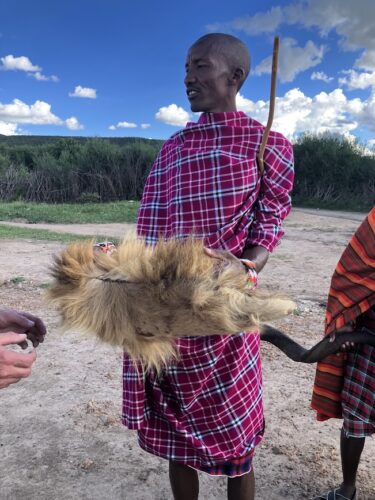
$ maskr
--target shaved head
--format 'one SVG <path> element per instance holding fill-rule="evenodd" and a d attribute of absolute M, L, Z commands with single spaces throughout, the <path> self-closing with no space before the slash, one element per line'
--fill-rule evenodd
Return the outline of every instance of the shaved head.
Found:
<path fill-rule="evenodd" d="M 243 77 L 239 80 L 238 90 L 240 89 L 247 77 L 250 71 L 250 55 L 247 47 L 241 40 L 229 34 L 217 33 L 212 33 L 203 36 L 194 43 L 191 48 L 202 45 L 223 56 L 226 60 L 229 67 L 234 70 L 239 69 L 243 70 Z"/>

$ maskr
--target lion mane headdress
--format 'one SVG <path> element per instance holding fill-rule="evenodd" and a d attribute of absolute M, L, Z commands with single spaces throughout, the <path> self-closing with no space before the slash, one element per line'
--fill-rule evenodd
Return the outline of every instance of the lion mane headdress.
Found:
<path fill-rule="evenodd" d="M 205 254 L 203 242 L 192 238 L 181 240 L 161 240 L 154 246 L 146 245 L 144 241 L 133 237 L 125 239 L 112 254 L 95 251 L 91 241 L 73 243 L 57 256 L 51 272 L 54 280 L 48 294 L 60 313 L 63 329 L 75 329 L 92 334 L 106 343 L 121 347 L 136 361 L 140 361 L 146 370 L 153 369 L 159 370 L 178 354 L 174 345 L 177 337 L 232 334 L 244 331 L 257 332 L 261 323 L 278 318 L 295 310 L 295 303 L 287 298 L 249 288 L 246 270 L 241 263 L 221 261 Z"/>

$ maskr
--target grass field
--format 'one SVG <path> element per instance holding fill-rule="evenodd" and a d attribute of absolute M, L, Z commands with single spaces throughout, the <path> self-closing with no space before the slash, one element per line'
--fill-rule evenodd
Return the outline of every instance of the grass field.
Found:
<path fill-rule="evenodd" d="M 55 232 L 43 229 L 30 228 L 22 228 L 11 226 L 4 226 L 0 225 L 0 239 L 17 239 L 21 238 L 26 239 L 45 240 L 66 242 L 67 243 L 79 240 L 87 240 L 92 236 L 86 235 L 80 235 L 68 233 Z M 119 238 L 108 238 L 108 236 L 103 236 L 97 235 L 92 237 L 95 241 L 105 241 L 109 239 L 113 242 L 117 243 Z"/>
<path fill-rule="evenodd" d="M 63 223 L 67 224 L 94 223 L 131 223 L 135 222 L 139 205 L 139 201 L 118 201 L 120 202 L 106 203 L 68 204 L 57 204 L 14 202 L 6 203 L 0 202 L 0 220 L 5 221 L 15 221 L 31 223 Z"/>

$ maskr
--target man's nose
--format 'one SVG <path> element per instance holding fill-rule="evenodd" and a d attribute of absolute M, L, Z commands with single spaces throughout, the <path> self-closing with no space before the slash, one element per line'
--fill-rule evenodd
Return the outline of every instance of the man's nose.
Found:
<path fill-rule="evenodd" d="M 187 71 L 184 80 L 185 85 L 187 86 L 187 85 L 195 82 L 196 80 L 195 74 L 192 69 L 188 70 Z"/>

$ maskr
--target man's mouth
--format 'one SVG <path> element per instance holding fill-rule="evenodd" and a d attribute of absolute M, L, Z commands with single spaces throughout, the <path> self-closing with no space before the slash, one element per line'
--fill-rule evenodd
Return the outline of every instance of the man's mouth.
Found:
<path fill-rule="evenodd" d="M 195 89 L 187 89 L 187 91 L 186 92 L 189 99 L 193 99 L 195 97 L 199 94 L 199 91 Z"/>

